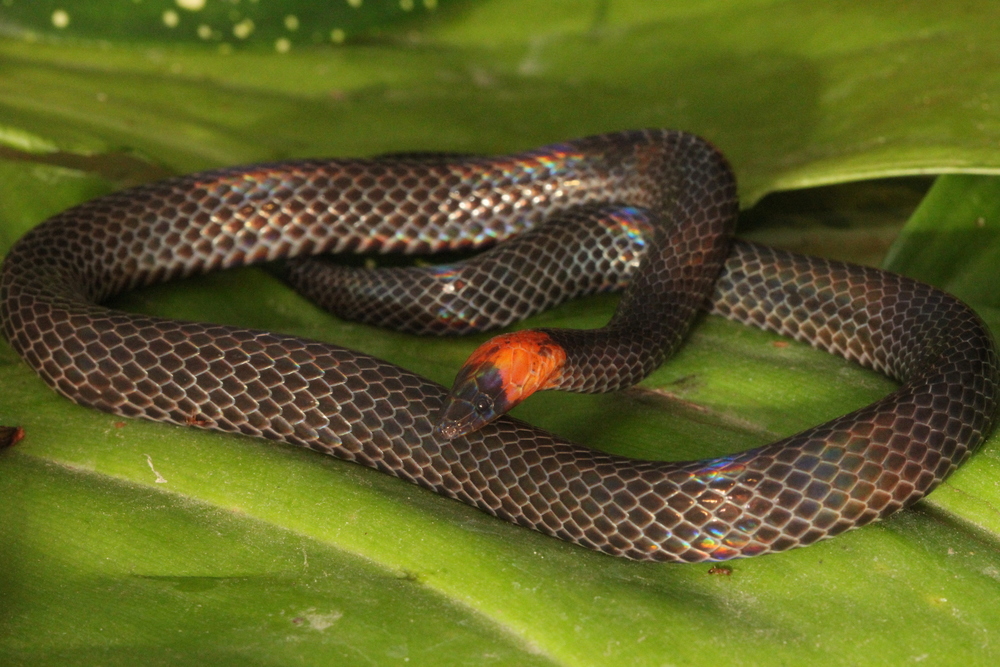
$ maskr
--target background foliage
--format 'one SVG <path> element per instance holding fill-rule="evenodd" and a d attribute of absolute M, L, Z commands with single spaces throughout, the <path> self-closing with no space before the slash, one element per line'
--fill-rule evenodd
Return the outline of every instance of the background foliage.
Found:
<path fill-rule="evenodd" d="M 24 231 L 59 209 L 126 185 L 214 166 L 299 156 L 362 155 L 413 150 L 508 152 L 580 135 L 641 126 L 675 127 L 706 135 L 730 156 L 739 174 L 745 213 L 742 234 L 793 249 L 878 263 L 946 287 L 971 303 L 1000 330 L 1000 192 L 992 175 L 1000 170 L 1000 43 L 994 38 L 1000 7 L 993 2 L 724 0 L 574 2 L 474 1 L 109 0 L 103 3 L 1 0 L 0 39 L 0 243 L 5 249 Z M 890 520 L 803 550 L 731 563 L 731 575 L 711 576 L 708 567 L 637 564 L 602 556 L 517 528 L 383 475 L 314 454 L 265 442 L 118 419 L 72 405 L 50 393 L 5 345 L 0 348 L 0 423 L 23 425 L 28 437 L 0 458 L 0 662 L 7 664 L 420 664 L 437 665 L 904 664 L 993 664 L 1000 656 L 993 637 L 1000 628 L 1000 448 L 997 437 L 927 500 Z M 702 458 L 761 444 L 865 404 L 892 389 L 889 381 L 794 343 L 705 317 L 682 352 L 637 389 L 606 397 L 539 395 L 518 416 L 603 450 L 651 458 Z M 428 342 L 339 321 L 316 310 L 260 271 L 244 270 L 145 291 L 119 300 L 128 309 L 286 331 L 363 349 L 446 383 L 478 339 Z M 597 297 L 542 315 L 527 325 L 594 326 L 608 317 L 614 299 Z"/>

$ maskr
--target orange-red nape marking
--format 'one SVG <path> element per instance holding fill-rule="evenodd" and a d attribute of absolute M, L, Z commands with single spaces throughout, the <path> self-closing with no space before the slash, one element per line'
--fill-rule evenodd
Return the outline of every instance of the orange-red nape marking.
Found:
<path fill-rule="evenodd" d="M 443 437 L 451 439 L 474 431 L 505 413 L 537 390 L 555 387 L 566 359 L 566 352 L 544 332 L 529 330 L 495 337 L 482 345 L 472 354 L 457 374 L 455 382 L 444 403 L 434 431 Z"/>
<path fill-rule="evenodd" d="M 509 408 L 519 403 L 536 391 L 553 388 L 558 380 L 567 356 L 563 348 L 542 331 L 527 330 L 497 336 L 484 343 L 471 354 L 462 369 L 476 369 L 480 372 L 489 372 L 491 366 L 499 375 Z"/>

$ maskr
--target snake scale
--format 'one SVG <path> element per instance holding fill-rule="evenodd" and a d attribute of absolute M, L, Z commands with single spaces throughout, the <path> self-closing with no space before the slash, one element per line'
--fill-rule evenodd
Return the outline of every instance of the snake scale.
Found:
<path fill-rule="evenodd" d="M 26 234 L 11 250 L 0 272 L 0 316 L 6 339 L 51 388 L 76 402 L 112 413 L 247 434 L 299 445 L 381 470 L 512 522 L 593 549 L 632 559 L 691 562 L 749 556 L 806 545 L 889 515 L 925 496 L 978 447 L 996 420 L 1000 367 L 991 333 L 971 309 L 942 291 L 898 275 L 730 240 L 738 209 L 734 177 L 724 158 L 708 143 L 684 132 L 644 130 L 589 137 L 506 157 L 429 156 L 360 160 L 305 160 L 223 169 L 184 176 L 104 196 L 58 214 Z M 403 329 L 452 331 L 481 325 L 469 304 L 486 303 L 491 327 L 551 305 L 569 293 L 594 291 L 630 281 L 610 325 L 593 333 L 544 330 L 540 335 L 561 348 L 565 363 L 556 387 L 600 392 L 639 381 L 678 346 L 699 309 L 797 339 L 884 373 L 900 382 L 898 390 L 869 406 L 774 443 L 733 455 L 692 462 L 641 461 L 593 451 L 503 415 L 468 433 L 434 430 L 449 395 L 443 387 L 394 365 L 348 349 L 276 333 L 124 313 L 98 305 L 121 291 L 218 269 L 323 253 L 416 253 L 477 248 L 520 235 L 516 252 L 528 267 L 524 278 L 505 268 L 435 269 L 379 288 L 377 272 L 358 272 L 360 286 L 342 290 L 358 318 L 394 316 Z M 475 293 L 455 305 L 468 283 L 495 284 L 507 292 L 488 298 Z M 624 230 L 610 249 L 597 247 L 607 230 Z M 308 283 L 309 263 L 288 269 Z M 555 237 L 543 235 L 546 219 L 555 219 Z M 383 305 L 368 305 L 371 291 L 383 293 Z"/>

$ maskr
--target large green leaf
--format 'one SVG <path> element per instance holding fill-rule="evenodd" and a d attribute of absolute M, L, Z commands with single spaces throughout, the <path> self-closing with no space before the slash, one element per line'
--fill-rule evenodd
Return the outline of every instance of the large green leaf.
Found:
<path fill-rule="evenodd" d="M 757 664 L 991 664 L 1000 657 L 991 636 L 1000 628 L 998 437 L 926 501 L 894 518 L 804 550 L 734 562 L 729 576 L 709 576 L 708 567 L 637 564 L 600 555 L 515 527 L 397 480 L 322 456 L 266 442 L 103 416 L 54 396 L 4 345 L 0 350 L 0 423 L 23 425 L 27 438 L 0 458 L 5 517 L 0 523 L 0 660 L 5 664 L 564 664 L 568 665 Z M 511 151 L 584 134 L 640 126 L 676 127 L 701 133 L 721 145 L 736 165 L 746 206 L 775 191 L 894 175 L 1000 172 L 1000 44 L 994 35 L 1000 9 L 995 3 L 782 1 L 583 2 L 343 3 L 352 12 L 372 11 L 343 31 L 344 44 L 313 45 L 312 34 L 331 35 L 341 14 L 308 13 L 317 3 L 260 3 L 255 37 L 228 39 L 253 2 L 106 2 L 107 24 L 88 18 L 87 2 L 12 2 L 0 9 L 0 210 L 3 247 L 50 213 L 125 184 L 223 164 L 306 155 L 354 155 L 406 150 Z M 891 390 L 890 381 L 818 352 L 713 318 L 704 318 L 681 353 L 636 389 L 609 397 L 542 395 L 520 408 L 519 416 L 600 449 L 650 458 L 701 458 L 760 444 L 865 404 Z M 446 383 L 477 340 L 420 340 L 334 320 L 258 271 L 244 269 L 122 297 L 122 308 L 287 331 L 363 349 Z M 1000 186 L 989 176 L 941 177 L 890 252 L 891 267 L 943 285 L 967 299 L 1000 331 L 997 274 Z M 802 192 L 761 202 L 744 231 L 757 240 L 870 261 L 882 254 L 923 180 Z M 607 318 L 614 299 L 598 297 L 539 316 L 529 324 L 592 326 Z M 185 36 L 159 34 L 151 25 L 124 33 L 130 7 L 154 17 L 173 10 Z M 207 46 L 189 39 L 208 24 Z M 802 225 L 803 215 L 834 223 Z"/>

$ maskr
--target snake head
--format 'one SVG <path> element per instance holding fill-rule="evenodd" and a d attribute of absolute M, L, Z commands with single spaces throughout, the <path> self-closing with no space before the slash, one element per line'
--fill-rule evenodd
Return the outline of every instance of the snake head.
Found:
<path fill-rule="evenodd" d="M 508 402 L 499 370 L 495 367 L 488 364 L 470 367 L 467 363 L 460 371 L 453 387 L 446 399 L 435 432 L 447 439 L 451 439 L 475 431 L 513 407 Z"/>
<path fill-rule="evenodd" d="M 445 400 L 435 432 L 449 440 L 473 432 L 510 410 L 537 390 L 555 388 L 566 358 L 566 352 L 543 331 L 528 330 L 494 337 L 475 350 L 457 374 L 454 385 Z"/>

